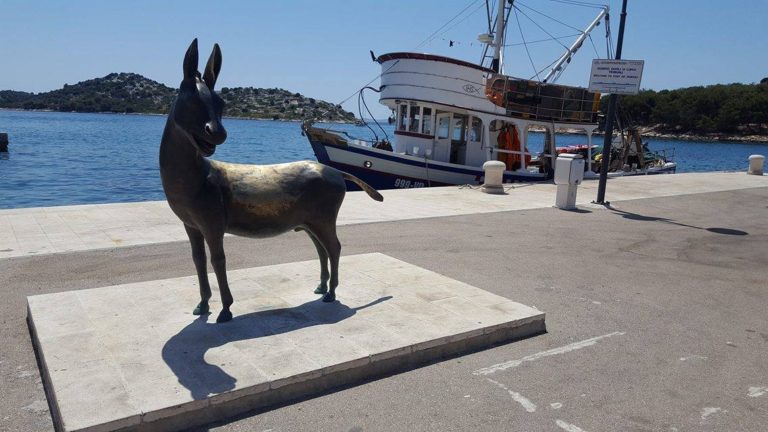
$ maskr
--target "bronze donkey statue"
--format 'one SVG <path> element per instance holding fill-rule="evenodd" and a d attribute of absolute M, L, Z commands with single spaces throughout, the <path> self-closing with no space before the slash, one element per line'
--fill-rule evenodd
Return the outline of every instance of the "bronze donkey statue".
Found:
<path fill-rule="evenodd" d="M 230 310 L 233 300 L 227 281 L 223 238 L 225 233 L 256 238 L 274 236 L 291 230 L 306 231 L 316 247 L 321 263 L 320 283 L 314 293 L 323 294 L 323 302 L 333 302 L 338 281 L 338 270 L 341 246 L 336 233 L 336 219 L 346 192 L 346 180 L 354 182 L 379 202 L 384 198 L 374 189 L 356 177 L 319 163 L 306 161 L 266 166 L 225 163 L 207 159 L 228 136 L 220 120 L 225 102 L 213 91 L 222 63 L 221 49 L 215 44 L 202 76 L 198 71 L 198 50 L 196 38 L 187 50 L 183 64 L 184 77 L 177 97 L 169 112 L 160 147 L 160 169 L 163 188 L 172 211 L 182 220 L 189 239 L 199 282 L 201 300 L 192 313 L 199 315 L 208 313 L 211 290 L 208 282 L 205 246 L 207 242 L 213 268 L 218 282 L 223 307 L 216 322 L 226 322 L 233 318 Z"/>

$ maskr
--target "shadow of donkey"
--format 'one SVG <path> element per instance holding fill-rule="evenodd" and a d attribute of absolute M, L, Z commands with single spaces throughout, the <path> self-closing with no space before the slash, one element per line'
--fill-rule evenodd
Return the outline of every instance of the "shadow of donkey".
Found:
<path fill-rule="evenodd" d="M 208 322 L 208 314 L 202 316 L 192 322 L 167 341 L 162 350 L 162 358 L 177 377 L 180 384 L 189 390 L 194 400 L 204 399 L 211 395 L 233 390 L 238 379 L 231 376 L 218 366 L 206 362 L 204 356 L 209 349 L 222 346 L 235 341 L 250 340 L 286 333 L 313 326 L 338 323 L 355 315 L 358 310 L 374 306 L 393 297 L 385 296 L 362 306 L 351 308 L 339 302 L 322 304 L 321 298 L 295 307 L 265 310 L 247 314 L 234 318 L 224 332 L 220 327 Z"/>

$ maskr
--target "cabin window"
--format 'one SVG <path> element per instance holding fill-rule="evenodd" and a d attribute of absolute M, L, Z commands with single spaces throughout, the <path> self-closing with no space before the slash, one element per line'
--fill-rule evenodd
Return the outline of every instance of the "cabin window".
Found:
<path fill-rule="evenodd" d="M 398 126 L 398 130 L 405 130 L 406 128 L 406 122 L 408 110 L 408 106 L 404 104 L 403 104 L 399 106 Z"/>
<path fill-rule="evenodd" d="M 419 132 L 420 128 L 421 119 L 420 110 L 419 106 L 412 105 L 410 108 L 409 126 L 408 129 L 409 132 Z"/>
<path fill-rule="evenodd" d="M 482 123 L 480 119 L 473 116 L 471 126 L 469 133 L 469 141 L 476 142 L 480 142 L 482 134 Z"/>
<path fill-rule="evenodd" d="M 450 123 L 450 115 L 445 116 L 438 116 L 437 134 L 439 139 L 444 139 L 449 137 Z"/>
<path fill-rule="evenodd" d="M 464 141 L 465 123 L 465 117 L 454 117 L 454 123 L 453 127 L 452 140 L 457 141 Z"/>
<path fill-rule="evenodd" d="M 432 135 L 432 121 L 431 114 L 432 116 L 431 108 L 424 107 L 422 111 L 422 118 L 423 128 L 422 133 L 428 135 Z"/>

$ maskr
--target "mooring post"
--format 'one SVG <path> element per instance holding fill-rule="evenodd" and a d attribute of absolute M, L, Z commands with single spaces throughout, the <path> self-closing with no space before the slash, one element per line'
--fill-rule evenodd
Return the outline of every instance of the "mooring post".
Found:
<path fill-rule="evenodd" d="M 0 133 L 0 152 L 8 152 L 8 146 L 9 142 L 7 133 Z"/>

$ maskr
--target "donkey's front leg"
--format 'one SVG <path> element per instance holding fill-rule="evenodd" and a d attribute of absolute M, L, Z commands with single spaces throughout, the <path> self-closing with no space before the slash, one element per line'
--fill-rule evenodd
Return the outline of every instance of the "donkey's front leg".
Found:
<path fill-rule="evenodd" d="M 191 244 L 193 261 L 195 266 L 198 278 L 201 301 L 196 307 L 193 312 L 194 315 L 203 315 L 209 313 L 209 307 L 208 302 L 211 296 L 211 291 L 208 279 L 204 236 L 200 231 L 185 224 L 184 226 Z"/>
<path fill-rule="evenodd" d="M 226 272 L 226 260 L 223 245 L 223 232 L 218 235 L 213 235 L 208 238 L 206 238 L 211 255 L 211 262 L 218 282 L 223 308 L 216 320 L 218 324 L 232 320 L 232 314 L 230 310 L 233 300 L 228 284 Z"/>

